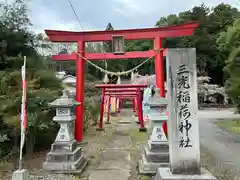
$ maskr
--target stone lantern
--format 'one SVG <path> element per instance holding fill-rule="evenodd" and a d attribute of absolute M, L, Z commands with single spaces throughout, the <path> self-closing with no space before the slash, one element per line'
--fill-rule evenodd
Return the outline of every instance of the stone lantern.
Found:
<path fill-rule="evenodd" d="M 148 146 L 144 148 L 144 151 L 143 151 L 141 160 L 139 162 L 139 172 L 142 174 L 155 174 L 157 169 L 160 167 L 168 167 L 169 165 L 169 148 L 168 141 L 162 127 L 163 122 L 168 120 L 168 116 L 166 115 L 167 109 L 167 99 L 162 97 L 160 97 L 159 89 L 157 89 L 156 88 L 154 97 L 151 100 L 150 104 L 149 125 L 149 129 L 151 133 L 150 139 L 148 141 Z"/>
<path fill-rule="evenodd" d="M 152 132 L 153 128 L 156 124 L 159 126 L 161 126 L 163 122 L 168 120 L 167 109 L 168 100 L 166 98 L 160 97 L 160 90 L 156 88 L 155 93 L 151 100 L 149 104 L 150 108 L 149 115 L 149 129 L 150 131 L 148 132 Z"/>
<path fill-rule="evenodd" d="M 56 116 L 52 120 L 60 124 L 60 128 L 55 141 L 51 147 L 51 151 L 47 155 L 46 161 L 43 164 L 43 170 L 59 171 L 63 171 L 68 172 L 81 170 L 85 167 L 86 163 L 85 157 L 83 156 L 82 147 L 77 147 L 77 143 L 74 138 L 72 124 L 76 120 L 75 113 L 75 106 L 81 104 L 76 102 L 73 98 L 70 97 L 67 90 L 63 90 L 63 95 L 58 99 L 49 104 L 50 107 L 56 108 Z"/>

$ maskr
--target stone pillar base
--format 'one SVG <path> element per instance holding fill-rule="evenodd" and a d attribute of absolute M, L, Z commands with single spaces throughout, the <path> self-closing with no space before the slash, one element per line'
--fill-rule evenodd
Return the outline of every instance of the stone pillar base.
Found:
<path fill-rule="evenodd" d="M 169 163 L 165 162 L 167 163 L 159 162 L 153 162 L 149 161 L 145 155 L 143 153 L 142 156 L 140 160 L 139 159 L 138 169 L 140 174 L 155 174 L 158 168 L 161 167 L 169 167 Z"/>
<path fill-rule="evenodd" d="M 84 169 L 87 164 L 87 162 L 82 152 L 82 148 L 81 147 L 77 147 L 76 142 L 74 139 L 73 141 L 69 142 L 56 142 L 52 144 L 51 150 L 47 155 L 46 161 L 43 164 L 43 168 L 44 170 L 53 171 L 59 171 L 62 173 L 72 173 L 76 172 L 80 173 Z"/>
<path fill-rule="evenodd" d="M 156 142 L 149 140 L 148 141 L 148 145 L 149 149 L 154 150 L 158 150 L 160 152 L 168 152 L 169 154 L 169 146 L 168 141 L 160 141 Z"/>
<path fill-rule="evenodd" d="M 177 174 L 173 174 L 171 173 L 170 168 L 166 168 L 167 167 L 163 168 L 158 168 L 157 171 L 156 175 L 154 179 L 155 180 L 216 180 L 216 178 L 209 172 L 205 169 L 202 169 L 200 175 L 191 175 Z"/>
<path fill-rule="evenodd" d="M 20 169 L 22 170 L 17 170 L 13 172 L 12 179 L 13 180 L 29 180 L 30 178 L 29 179 L 29 174 L 27 170 L 25 169 Z"/>
<path fill-rule="evenodd" d="M 153 146 L 156 144 L 149 143 L 149 146 L 144 148 L 144 150 L 141 158 L 139 162 L 139 173 L 142 174 L 155 174 L 158 168 L 161 167 L 169 167 L 169 153 L 168 148 L 165 147 L 169 145 L 167 144 L 163 142 L 162 144 L 157 144 L 157 146 Z"/>

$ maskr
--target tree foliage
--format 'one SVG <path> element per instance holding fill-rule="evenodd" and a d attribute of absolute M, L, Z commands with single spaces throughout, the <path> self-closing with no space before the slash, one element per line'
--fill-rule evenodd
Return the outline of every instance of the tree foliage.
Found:
<path fill-rule="evenodd" d="M 20 69 L 23 64 L 23 56 L 27 56 L 27 70 L 26 75 L 27 85 L 27 94 L 28 129 L 27 136 L 26 151 L 31 154 L 36 143 L 46 142 L 46 140 L 52 140 L 48 137 L 44 139 L 44 135 L 40 132 L 44 131 L 46 136 L 50 133 L 54 133 L 53 131 L 57 127 L 51 120 L 53 113 L 48 107 L 48 103 L 58 97 L 61 90 L 62 89 L 60 81 L 56 78 L 53 72 L 47 69 L 42 57 L 36 52 L 37 42 L 35 34 L 29 30 L 31 25 L 28 16 L 27 7 L 24 0 L 16 0 L 11 4 L 0 4 L 1 9 L 0 24 L 0 50 L 1 54 L 0 61 L 0 122 L 1 120 L 0 134 L 6 134 L 11 142 L 18 142 L 20 130 L 20 121 L 22 90 Z M 0 155 L 4 155 L 6 152 L 2 152 L 0 148 Z M 18 144 L 14 144 L 15 148 Z"/>
<path fill-rule="evenodd" d="M 227 81 L 226 80 L 226 85 L 227 91 L 231 99 L 236 105 L 239 111 L 240 111 L 240 18 L 239 18 L 234 21 L 233 25 L 228 27 L 226 31 L 221 32 L 218 41 L 219 45 L 219 49 L 228 54 L 228 58 L 226 61 L 225 71 L 229 77 Z"/>

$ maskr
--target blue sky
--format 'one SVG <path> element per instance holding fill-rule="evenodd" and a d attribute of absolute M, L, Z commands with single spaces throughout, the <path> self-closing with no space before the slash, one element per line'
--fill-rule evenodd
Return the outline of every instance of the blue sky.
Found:
<path fill-rule="evenodd" d="M 201 0 L 203 1 L 195 0 L 185 0 L 185 4 L 182 0 L 71 0 L 80 19 L 85 30 L 104 30 L 109 21 L 110 21 L 115 29 L 140 28 L 153 27 L 160 17 L 173 13 L 177 13 L 190 9 L 194 6 L 203 3 L 209 6 L 213 6 L 222 2 L 230 4 L 236 7 L 240 8 L 240 0 Z M 29 0 L 29 7 L 34 30 L 38 32 L 43 32 L 44 29 L 75 30 L 78 31 L 82 30 L 67 0 Z M 7 1 L 5 0 L 0 0 L 1 1 Z M 13 0 L 6 0 L 11 1 Z"/>

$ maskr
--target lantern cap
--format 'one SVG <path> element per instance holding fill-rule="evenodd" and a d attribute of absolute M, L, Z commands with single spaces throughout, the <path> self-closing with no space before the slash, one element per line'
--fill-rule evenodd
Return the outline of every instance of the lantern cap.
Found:
<path fill-rule="evenodd" d="M 62 92 L 62 96 L 59 98 L 48 104 L 51 107 L 73 107 L 81 104 L 80 102 L 76 102 L 70 95 L 68 90 L 66 89 L 65 88 Z"/>

